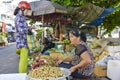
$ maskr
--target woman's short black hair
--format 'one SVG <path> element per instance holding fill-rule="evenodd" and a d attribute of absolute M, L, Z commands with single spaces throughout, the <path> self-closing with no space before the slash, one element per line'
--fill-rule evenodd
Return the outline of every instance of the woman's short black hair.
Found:
<path fill-rule="evenodd" d="M 74 36 L 79 37 L 80 35 L 81 40 L 85 42 L 86 42 L 86 35 L 83 31 L 82 33 L 78 28 L 72 28 L 69 33 L 73 34 Z"/>
<path fill-rule="evenodd" d="M 14 15 L 17 15 L 20 9 L 21 8 L 16 7 L 14 11 Z"/>
<path fill-rule="evenodd" d="M 86 42 L 87 38 L 86 39 L 86 34 L 83 32 L 81 32 L 80 36 L 82 41 Z"/>

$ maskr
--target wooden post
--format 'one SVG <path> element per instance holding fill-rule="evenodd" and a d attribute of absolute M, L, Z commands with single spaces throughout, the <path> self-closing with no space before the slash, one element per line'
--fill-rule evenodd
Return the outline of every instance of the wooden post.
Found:
<path fill-rule="evenodd" d="M 60 32 L 59 37 L 59 41 L 62 41 L 63 39 L 63 35 L 62 26 L 59 21 L 59 28 Z"/>
<path fill-rule="evenodd" d="M 56 38 L 59 38 L 59 27 L 58 23 L 55 27 L 55 34 Z"/>
<path fill-rule="evenodd" d="M 42 15 L 42 27 L 44 27 L 44 15 Z M 42 42 L 44 38 L 44 30 L 42 33 Z"/>

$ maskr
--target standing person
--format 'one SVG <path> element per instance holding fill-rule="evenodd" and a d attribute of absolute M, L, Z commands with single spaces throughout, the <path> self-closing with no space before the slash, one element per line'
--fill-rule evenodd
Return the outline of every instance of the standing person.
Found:
<path fill-rule="evenodd" d="M 15 17 L 16 16 L 15 20 L 16 34 L 16 48 L 17 46 L 16 54 L 17 52 L 20 56 L 19 65 L 19 73 L 26 73 L 27 72 L 28 60 L 28 52 L 27 37 L 27 33 L 28 29 L 29 29 L 25 19 L 26 13 L 26 11 L 30 8 L 30 4 L 25 1 L 21 1 L 18 5 L 18 8 L 17 6 L 14 12 Z"/>
<path fill-rule="evenodd" d="M 71 43 L 72 44 L 76 45 L 75 48 L 74 54 L 63 60 L 59 60 L 58 62 L 60 67 L 64 67 L 70 69 L 71 73 L 72 73 L 71 75 L 73 78 L 73 79 L 74 80 L 74 78 L 79 78 L 81 79 L 85 78 L 89 78 L 93 73 L 94 65 L 93 59 L 93 55 L 90 49 L 87 45 L 86 42 L 86 38 L 84 34 L 79 31 L 79 29 L 75 28 L 70 30 L 69 35 Z M 63 63 L 65 62 L 70 62 L 68 63 Z"/>

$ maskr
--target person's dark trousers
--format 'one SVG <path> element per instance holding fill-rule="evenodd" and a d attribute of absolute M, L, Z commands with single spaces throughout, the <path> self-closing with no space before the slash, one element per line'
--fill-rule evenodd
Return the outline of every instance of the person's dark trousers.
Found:
<path fill-rule="evenodd" d="M 49 47 L 51 46 L 48 45 L 44 46 L 43 50 L 40 52 L 43 53 L 49 49 L 51 48 Z"/>
<path fill-rule="evenodd" d="M 55 46 L 55 44 L 53 43 L 48 43 L 48 45 L 47 43 L 41 52 L 42 53 L 43 53 L 49 49 L 56 47 Z"/>
<path fill-rule="evenodd" d="M 87 76 L 85 76 L 78 73 L 78 70 L 74 71 L 76 72 L 71 73 L 71 76 L 75 78 L 78 78 L 83 79 L 84 77 L 84 79 L 89 77 Z M 65 68 L 70 69 L 73 65 L 69 63 L 65 63 L 61 62 L 63 63 L 59 64 L 59 67 L 61 67 Z"/>
<path fill-rule="evenodd" d="M 47 45 L 51 48 L 54 48 L 55 46 L 55 44 L 51 42 Z"/>

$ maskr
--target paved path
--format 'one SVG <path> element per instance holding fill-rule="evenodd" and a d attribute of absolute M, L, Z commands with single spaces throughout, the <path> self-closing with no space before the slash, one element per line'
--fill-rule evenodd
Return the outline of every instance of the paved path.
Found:
<path fill-rule="evenodd" d="M 18 64 L 19 60 L 18 56 L 15 52 L 16 47 L 15 43 L 13 44 L 11 44 L 7 46 L 3 47 L 0 48 L 0 74 L 14 73 L 18 73 Z"/>

